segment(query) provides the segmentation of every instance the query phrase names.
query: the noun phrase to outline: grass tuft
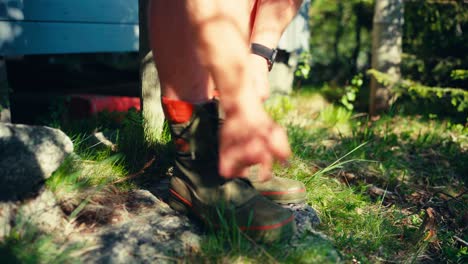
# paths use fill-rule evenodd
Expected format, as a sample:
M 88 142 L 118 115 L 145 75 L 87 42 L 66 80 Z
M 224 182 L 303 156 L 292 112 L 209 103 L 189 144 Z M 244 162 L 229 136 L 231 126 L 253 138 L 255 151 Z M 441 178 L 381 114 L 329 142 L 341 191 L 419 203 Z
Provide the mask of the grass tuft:
M 40 263 L 80 263 L 79 259 L 78 259 L 72 254 L 83 247 L 82 245 L 76 244 L 65 244 L 51 234 L 46 234 L 24 219 L 23 219 L 19 213 L 16 220 L 15 219 L 16 227 L 15 225 L 1 242 L 0 240 L 0 255 L 2 258 L 2 263 L 23 263 L 27 264 Z

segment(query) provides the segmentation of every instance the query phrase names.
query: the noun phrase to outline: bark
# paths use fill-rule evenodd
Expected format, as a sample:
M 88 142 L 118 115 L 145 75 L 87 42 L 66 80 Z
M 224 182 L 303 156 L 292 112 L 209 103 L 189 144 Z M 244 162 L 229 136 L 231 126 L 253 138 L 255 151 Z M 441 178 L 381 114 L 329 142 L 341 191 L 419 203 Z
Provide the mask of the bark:
M 403 3 L 403 0 L 376 0 L 372 36 L 373 40 L 372 45 L 372 68 L 389 75 L 396 80 L 400 77 L 400 68 L 402 48 Z M 370 106 L 370 114 L 375 115 L 388 109 L 390 105 L 391 96 L 389 88 L 377 83 L 376 79 L 372 78 L 371 83 Z
M 163 129 L 164 117 L 160 99 L 161 93 L 160 85 L 157 70 L 154 63 L 152 54 L 149 43 L 147 21 L 147 7 L 150 1 L 151 0 L 139 0 L 139 18 L 140 36 L 139 40 L 140 68 L 141 91 L 142 113 L 143 113 L 145 137 L 150 145 L 158 142 Z

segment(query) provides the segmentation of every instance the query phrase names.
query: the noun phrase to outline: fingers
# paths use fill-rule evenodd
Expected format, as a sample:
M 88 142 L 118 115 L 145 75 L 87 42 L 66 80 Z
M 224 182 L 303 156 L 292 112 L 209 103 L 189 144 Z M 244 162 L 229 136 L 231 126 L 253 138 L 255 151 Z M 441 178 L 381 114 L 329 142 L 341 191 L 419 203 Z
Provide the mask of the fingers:
M 248 173 L 248 164 L 243 160 L 241 154 L 242 154 L 238 149 L 237 152 L 234 148 L 234 150 L 230 150 L 226 152 L 221 152 L 220 159 L 220 165 L 219 169 L 221 175 L 227 178 L 243 177 L 247 177 Z
M 277 125 L 274 125 L 271 131 L 270 141 L 270 150 L 275 158 L 280 161 L 284 161 L 291 155 L 291 151 L 288 140 L 287 135 L 283 128 Z
M 220 159 L 220 174 L 227 178 L 240 177 L 246 177 L 248 174 L 248 168 L 252 165 L 259 164 L 259 175 L 260 180 L 268 180 L 271 176 L 272 166 L 275 160 L 284 161 L 288 158 L 291 153 L 286 134 L 282 128 L 272 122 L 269 126 L 265 126 L 263 130 L 258 129 L 252 134 L 246 134 L 237 140 L 221 140 Z M 240 132 L 236 129 L 238 136 Z
M 220 162 L 220 173 L 227 178 L 238 177 L 247 177 L 248 173 L 248 168 L 252 165 L 262 163 L 263 160 L 268 158 L 268 154 L 265 150 L 265 146 L 262 141 L 257 138 L 249 138 L 245 141 L 229 141 L 225 143 L 221 141 Z M 245 137 L 249 137 L 248 135 Z
M 272 173 L 273 159 L 271 155 L 270 155 L 264 159 L 260 165 L 259 177 L 260 181 L 266 181 L 272 178 Z

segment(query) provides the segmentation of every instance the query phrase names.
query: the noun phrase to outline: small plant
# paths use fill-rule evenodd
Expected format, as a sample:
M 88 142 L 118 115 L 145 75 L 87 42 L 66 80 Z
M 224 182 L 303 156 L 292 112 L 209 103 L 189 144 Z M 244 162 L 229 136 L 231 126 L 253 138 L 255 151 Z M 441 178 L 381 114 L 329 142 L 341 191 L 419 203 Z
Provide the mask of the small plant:
M 270 114 L 271 118 L 277 122 L 285 118 L 285 117 L 293 108 L 290 98 L 287 96 L 282 96 L 278 95 L 269 99 L 265 104 L 266 111 Z
M 300 54 L 297 68 L 294 73 L 297 78 L 306 79 L 309 77 L 311 70 L 310 61 L 311 63 L 312 56 L 310 52 L 305 51 Z
M 351 79 L 351 84 L 346 86 L 344 91 L 344 95 L 341 97 L 340 101 L 344 106 L 347 110 L 352 111 L 354 108 L 354 104 L 356 101 L 357 95 L 359 91 L 363 84 L 363 75 L 361 74 L 357 74 L 359 75 L 354 76 L 352 80 Z
M 346 109 L 342 107 L 332 105 L 327 107 L 320 113 L 320 120 L 325 124 L 331 127 L 332 127 L 338 124 L 344 124 L 348 123 L 351 117 L 352 113 Z

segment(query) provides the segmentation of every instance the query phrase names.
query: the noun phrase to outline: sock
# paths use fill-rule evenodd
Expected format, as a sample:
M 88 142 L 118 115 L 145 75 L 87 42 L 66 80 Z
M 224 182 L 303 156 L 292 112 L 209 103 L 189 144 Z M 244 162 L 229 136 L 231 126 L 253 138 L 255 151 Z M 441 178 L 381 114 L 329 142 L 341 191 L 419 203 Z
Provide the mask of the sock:
M 180 100 L 167 98 L 163 96 L 162 99 L 162 104 L 164 112 L 166 118 L 169 122 L 178 124 L 187 122 L 191 119 L 194 109 L 194 105 L 190 103 Z

